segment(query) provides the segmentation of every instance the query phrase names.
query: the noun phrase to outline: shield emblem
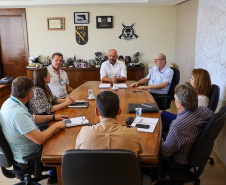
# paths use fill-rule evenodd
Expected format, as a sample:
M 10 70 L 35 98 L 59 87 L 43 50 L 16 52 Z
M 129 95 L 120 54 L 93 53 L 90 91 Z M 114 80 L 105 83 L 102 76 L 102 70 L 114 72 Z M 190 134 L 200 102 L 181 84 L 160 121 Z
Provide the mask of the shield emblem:
M 85 45 L 88 41 L 88 26 L 75 26 L 75 30 L 76 40 L 79 45 Z

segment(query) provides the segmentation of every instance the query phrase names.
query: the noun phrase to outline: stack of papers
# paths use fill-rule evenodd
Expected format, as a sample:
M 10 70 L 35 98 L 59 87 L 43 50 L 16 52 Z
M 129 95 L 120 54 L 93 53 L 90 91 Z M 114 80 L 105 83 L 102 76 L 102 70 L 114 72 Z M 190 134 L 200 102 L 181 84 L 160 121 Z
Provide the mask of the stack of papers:
M 157 124 L 159 120 L 158 118 L 152 118 L 140 117 L 136 117 L 136 118 L 131 125 L 131 126 L 136 127 L 137 124 L 144 125 L 149 125 L 149 128 L 138 128 L 137 127 L 138 131 L 145 132 L 153 133 Z
M 114 86 L 116 86 L 118 88 L 128 88 L 126 84 L 127 83 L 120 83 L 118 84 L 114 84 Z
M 110 88 L 111 86 L 111 84 L 110 83 L 104 84 L 101 83 L 99 86 L 99 88 Z
M 62 120 L 65 122 L 65 126 L 68 127 L 70 127 L 82 125 L 89 124 L 89 122 L 86 118 L 85 116 L 81 117 L 78 117 L 67 119 Z

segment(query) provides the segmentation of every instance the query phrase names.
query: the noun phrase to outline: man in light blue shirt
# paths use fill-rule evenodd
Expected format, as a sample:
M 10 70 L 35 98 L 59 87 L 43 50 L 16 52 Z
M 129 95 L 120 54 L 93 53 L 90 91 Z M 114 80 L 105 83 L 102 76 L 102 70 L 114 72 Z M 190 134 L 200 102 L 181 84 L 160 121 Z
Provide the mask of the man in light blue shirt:
M 131 84 L 130 86 L 132 87 L 137 86 L 141 84 L 143 84 L 149 81 L 148 86 L 140 86 L 137 88 L 141 89 L 145 89 L 149 91 L 153 96 L 155 99 L 155 95 L 158 94 L 167 94 L 169 90 L 173 76 L 174 72 L 173 71 L 170 67 L 166 65 L 166 57 L 164 54 L 160 53 L 159 53 L 154 60 L 156 64 L 157 65 L 151 68 L 153 69 L 150 70 L 148 75 L 137 82 Z
M 57 122 L 41 133 L 35 124 L 33 116 L 29 113 L 27 108 L 25 105 L 33 96 L 34 83 L 29 77 L 22 76 L 13 80 L 12 84 L 12 88 L 11 95 L 4 103 L 1 108 L 1 116 L 0 125 L 5 137 L 8 142 L 13 154 L 14 160 L 19 164 L 22 169 L 28 168 L 27 163 L 23 158 L 28 155 L 38 152 L 41 148 L 41 145 L 49 138 L 59 129 L 64 129 L 66 124 L 62 121 Z
M 173 71 L 170 67 L 166 65 L 166 55 L 159 53 L 154 60 L 156 64 L 156 66 L 153 66 L 148 75 L 137 82 L 133 83 L 130 85 L 131 87 L 141 85 L 139 84 L 143 84 L 149 81 L 148 86 L 140 86 L 137 88 L 141 89 L 145 89 L 149 90 L 149 92 L 157 94 L 167 94 L 169 90 L 170 86 L 173 76 L 174 72 Z

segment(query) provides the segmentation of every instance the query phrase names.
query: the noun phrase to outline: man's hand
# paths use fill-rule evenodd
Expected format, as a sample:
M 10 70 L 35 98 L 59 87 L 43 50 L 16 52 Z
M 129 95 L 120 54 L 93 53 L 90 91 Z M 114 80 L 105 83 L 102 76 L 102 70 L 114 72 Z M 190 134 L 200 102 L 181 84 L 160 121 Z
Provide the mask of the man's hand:
M 145 90 L 147 90 L 151 88 L 148 86 L 139 86 L 138 89 Z
M 137 82 L 130 84 L 130 87 L 137 87 L 139 85 L 138 82 Z
M 67 115 L 55 115 L 55 120 L 60 121 L 62 121 L 64 119 L 68 119 L 70 117 Z
M 117 83 L 117 79 L 116 75 L 115 75 L 111 77 L 112 83 Z
M 57 122 L 53 125 L 58 129 L 65 129 L 65 122 L 61 121 Z

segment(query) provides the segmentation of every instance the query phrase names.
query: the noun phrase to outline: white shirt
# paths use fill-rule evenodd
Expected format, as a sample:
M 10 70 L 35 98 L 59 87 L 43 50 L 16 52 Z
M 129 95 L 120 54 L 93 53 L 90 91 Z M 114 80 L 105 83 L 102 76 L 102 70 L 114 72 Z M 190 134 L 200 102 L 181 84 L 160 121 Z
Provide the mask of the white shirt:
M 208 107 L 209 103 L 209 98 L 207 96 L 203 95 L 198 95 L 198 106 L 203 106 Z
M 67 84 L 68 86 L 69 82 L 68 76 L 66 72 L 60 69 L 59 72 L 60 70 L 60 75 L 58 75 L 58 73 L 53 69 L 51 65 L 47 68 L 50 74 L 50 83 L 48 85 L 52 92 L 52 94 L 58 98 L 65 98 L 68 94 L 66 86 Z
M 120 60 L 116 60 L 116 63 L 113 65 L 111 64 L 109 60 L 108 60 L 106 61 L 101 65 L 100 73 L 101 81 L 104 76 L 105 76 L 109 78 L 110 78 L 115 75 L 116 75 L 118 79 L 119 78 L 123 76 L 126 78 L 127 78 L 127 72 L 125 64 L 121 61 Z

